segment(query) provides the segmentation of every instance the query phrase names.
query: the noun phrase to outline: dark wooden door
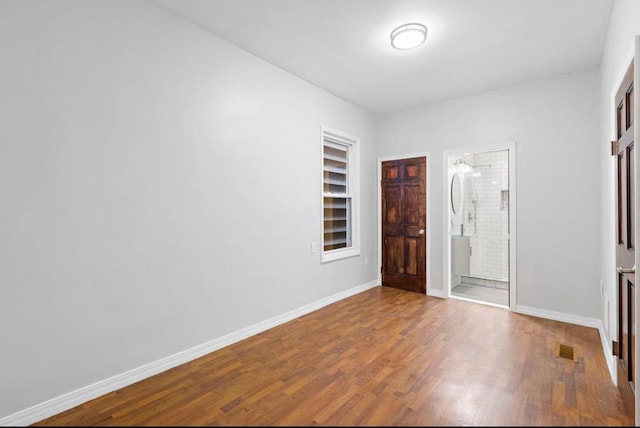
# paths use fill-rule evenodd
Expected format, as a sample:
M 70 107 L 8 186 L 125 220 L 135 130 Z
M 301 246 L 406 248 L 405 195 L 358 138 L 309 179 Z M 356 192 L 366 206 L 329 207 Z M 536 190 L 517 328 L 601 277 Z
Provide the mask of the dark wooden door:
M 426 294 L 426 232 L 426 173 L 426 157 L 419 157 L 407 159 L 388 161 L 382 163 L 382 261 L 382 285 Z
M 616 133 L 617 139 L 614 143 L 612 152 L 616 157 L 616 187 L 617 191 L 616 204 L 616 262 L 618 274 L 618 300 L 617 304 L 618 336 L 617 356 L 618 355 L 617 382 L 630 418 L 634 421 L 635 407 L 635 338 L 635 244 L 635 208 L 634 193 L 635 171 L 633 134 L 634 130 L 633 79 L 633 62 L 618 90 L 615 100 L 616 110 Z

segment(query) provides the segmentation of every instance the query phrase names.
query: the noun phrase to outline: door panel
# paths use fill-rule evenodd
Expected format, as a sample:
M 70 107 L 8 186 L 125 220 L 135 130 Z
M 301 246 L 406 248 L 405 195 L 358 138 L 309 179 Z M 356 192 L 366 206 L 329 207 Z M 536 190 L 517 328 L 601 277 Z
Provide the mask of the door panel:
M 414 158 L 382 162 L 382 200 L 382 285 L 426 294 L 426 157 Z
M 406 243 L 407 241 L 406 259 L 407 257 L 406 268 L 406 273 L 409 275 L 418 275 L 417 259 L 419 258 L 419 239 L 411 238 L 407 238 Z
M 401 223 L 402 213 L 402 201 L 401 188 L 396 185 L 390 185 L 386 192 L 386 205 L 384 200 L 383 202 L 384 212 L 382 217 L 386 218 L 387 227 L 397 226 Z
M 635 209 L 634 188 L 635 178 L 633 108 L 632 96 L 633 92 L 633 62 L 627 72 L 617 92 L 615 101 L 616 109 L 616 134 L 618 138 L 614 146 L 616 158 L 616 235 L 617 239 L 616 254 L 616 263 L 618 271 L 618 300 L 617 305 L 618 337 L 617 362 L 618 386 L 630 418 L 635 420 L 635 322 L 635 218 Z
M 628 291 L 629 307 L 628 311 L 629 317 L 629 361 L 635 361 L 631 359 L 635 354 L 635 341 L 636 337 L 635 318 L 635 288 L 632 283 L 628 283 Z M 630 380 L 630 386 L 633 392 L 635 389 L 635 363 L 630 365 L 629 370 L 628 377 Z
M 403 245 L 404 243 L 402 237 L 389 236 L 386 242 L 386 247 L 384 262 L 385 270 L 383 271 L 389 274 L 404 274 L 403 264 L 404 266 L 404 250 Z
M 627 199 L 626 203 L 627 211 L 626 217 L 627 221 L 627 225 L 626 229 L 627 233 L 627 249 L 634 249 L 635 231 L 635 227 L 634 180 L 634 158 L 633 141 L 626 147 L 627 172 L 627 180 L 626 185 L 628 189 L 626 193 Z
M 405 224 L 408 226 L 413 226 L 418 227 L 419 225 L 420 209 L 419 186 L 415 185 L 405 186 L 405 196 L 406 200 L 405 207 Z

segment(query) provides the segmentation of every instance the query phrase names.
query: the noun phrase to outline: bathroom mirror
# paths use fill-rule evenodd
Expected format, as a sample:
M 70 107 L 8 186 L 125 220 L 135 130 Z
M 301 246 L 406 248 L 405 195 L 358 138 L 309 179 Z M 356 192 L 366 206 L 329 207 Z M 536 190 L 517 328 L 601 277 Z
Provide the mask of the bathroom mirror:
M 459 214 L 461 207 L 461 199 L 462 194 L 461 189 L 460 177 L 458 173 L 454 173 L 452 177 L 451 184 L 451 193 L 450 195 L 452 212 L 455 214 Z

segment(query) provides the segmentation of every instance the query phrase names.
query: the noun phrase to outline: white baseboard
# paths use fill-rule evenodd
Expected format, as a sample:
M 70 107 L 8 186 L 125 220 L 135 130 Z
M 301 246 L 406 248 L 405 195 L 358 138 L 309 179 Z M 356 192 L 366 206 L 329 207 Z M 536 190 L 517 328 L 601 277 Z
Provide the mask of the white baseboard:
M 586 317 L 542 309 L 518 305 L 515 309 L 511 310 L 514 312 L 537 317 L 542 318 L 565 322 L 569 323 L 598 329 L 601 324 L 600 319 Z
M 375 287 L 379 285 L 379 281 L 375 280 L 322 299 L 312 303 L 223 336 L 205 343 L 133 369 L 128 371 L 59 396 L 10 415 L 0 418 L 0 426 L 27 426 L 101 396 L 180 365 L 279 325 L 351 296 Z
M 446 295 L 444 291 L 442 290 L 438 290 L 427 288 L 426 294 L 430 296 L 442 298 L 446 298 Z
M 604 325 L 599 321 L 598 331 L 601 341 L 605 359 L 609 370 L 610 375 L 614 384 L 617 384 L 617 375 L 616 358 L 613 354 L 610 341 L 607 336 L 605 332 Z

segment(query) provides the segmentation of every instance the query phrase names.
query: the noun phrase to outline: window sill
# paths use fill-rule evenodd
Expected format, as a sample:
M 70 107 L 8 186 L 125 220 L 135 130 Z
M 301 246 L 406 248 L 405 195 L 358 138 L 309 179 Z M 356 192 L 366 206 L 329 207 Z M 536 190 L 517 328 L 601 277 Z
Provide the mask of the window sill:
M 344 249 L 328 251 L 322 253 L 321 263 L 325 263 L 329 262 L 343 259 L 360 255 L 359 248 L 347 248 L 349 249 Z

